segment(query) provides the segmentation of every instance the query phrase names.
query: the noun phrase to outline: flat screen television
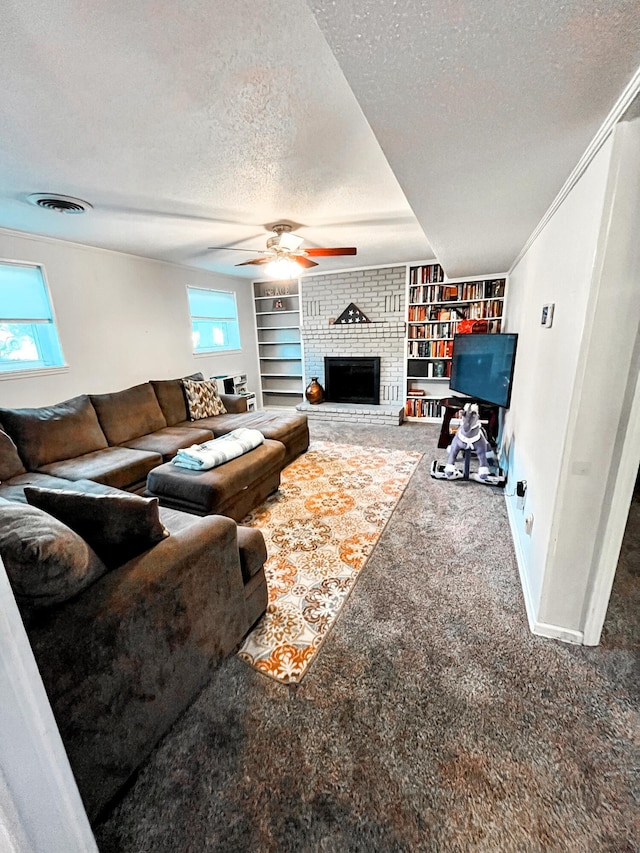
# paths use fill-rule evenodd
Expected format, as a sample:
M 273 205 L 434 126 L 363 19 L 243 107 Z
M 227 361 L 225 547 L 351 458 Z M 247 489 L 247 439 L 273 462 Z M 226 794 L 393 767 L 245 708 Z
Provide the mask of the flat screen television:
M 518 334 L 455 334 L 454 339 L 450 383 L 450 389 L 483 402 L 509 408 Z

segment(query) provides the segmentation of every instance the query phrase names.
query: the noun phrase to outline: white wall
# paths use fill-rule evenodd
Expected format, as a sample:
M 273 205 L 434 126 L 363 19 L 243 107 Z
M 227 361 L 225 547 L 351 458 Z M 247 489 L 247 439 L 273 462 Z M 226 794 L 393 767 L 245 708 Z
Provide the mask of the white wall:
M 511 270 L 503 330 L 519 333 L 511 405 L 505 419 L 503 441 L 508 447 L 509 490 L 507 498 L 528 604 L 537 617 L 548 555 L 551 545 L 550 536 L 584 322 L 603 207 L 611 150 L 611 142 L 602 148 L 590 167 L 515 268 Z M 515 486 L 516 480 L 526 480 L 528 485 L 524 512 L 516 509 Z M 544 303 L 555 303 L 554 324 L 549 330 L 540 325 L 541 310 Z M 533 533 L 527 537 L 523 519 L 532 512 L 534 516 Z
M 623 244 L 637 245 L 637 235 L 619 237 L 626 216 L 633 234 L 638 225 L 629 214 L 630 200 L 611 231 L 612 215 L 620 195 L 619 165 L 623 131 L 619 125 L 511 273 L 504 331 L 518 331 L 519 335 L 511 408 L 505 418 L 503 447 L 509 459 L 509 485 L 507 502 L 530 624 L 537 633 L 582 642 L 594 562 L 603 540 L 602 518 L 611 484 L 607 487 L 615 441 L 636 338 L 640 307 L 630 293 L 639 291 L 636 283 L 620 282 L 621 273 L 633 277 L 625 257 L 624 270 L 613 262 Z M 540 310 L 546 302 L 556 303 L 552 329 L 540 326 Z M 524 511 L 516 509 L 515 482 L 524 478 L 528 485 Z M 531 537 L 525 533 L 524 519 L 532 513 L 535 518 Z
M 5 853 L 98 853 L 71 769 L 3 565 L 0 559 L 0 713 L 0 849 Z
M 640 120 L 618 124 L 613 134 L 613 146 L 596 260 L 583 332 L 567 444 L 562 463 L 556 511 L 551 536 L 554 546 L 548 562 L 540 605 L 540 620 L 551 624 L 570 625 L 584 632 L 585 615 L 596 574 L 616 566 L 632 493 L 633 477 L 622 476 L 621 465 L 625 464 L 637 473 L 640 457 L 640 446 L 627 441 L 631 410 L 638 377 L 638 337 L 640 314 Z M 609 541 L 605 555 L 602 544 L 617 523 L 619 530 L 617 542 Z
M 49 405 L 82 393 L 100 393 L 114 391 L 151 379 L 173 378 L 201 370 L 205 376 L 247 372 L 249 389 L 258 387 L 257 358 L 250 281 L 46 238 L 33 237 L 0 230 L 0 260 L 26 261 L 42 264 L 50 287 L 62 346 L 69 369 L 63 372 L 25 378 L 0 378 L 0 405 L 8 407 Z M 186 284 L 236 292 L 243 352 L 212 356 L 193 356 L 191 344 L 191 331 L 186 291 Z

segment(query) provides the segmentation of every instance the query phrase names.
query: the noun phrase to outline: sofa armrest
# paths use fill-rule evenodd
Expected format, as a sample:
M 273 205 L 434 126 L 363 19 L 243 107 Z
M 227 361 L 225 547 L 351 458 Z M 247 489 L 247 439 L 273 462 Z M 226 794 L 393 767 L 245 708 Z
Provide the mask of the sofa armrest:
M 245 396 L 241 395 L 235 395 L 221 394 L 220 397 L 228 413 L 235 414 L 245 412 L 247 411 L 247 401 Z
M 210 516 L 198 520 L 159 543 L 154 548 L 108 574 L 73 599 L 46 612 L 27 630 L 89 817 L 94 818 L 203 687 L 222 658 L 235 648 L 248 628 L 235 521 L 224 517 Z

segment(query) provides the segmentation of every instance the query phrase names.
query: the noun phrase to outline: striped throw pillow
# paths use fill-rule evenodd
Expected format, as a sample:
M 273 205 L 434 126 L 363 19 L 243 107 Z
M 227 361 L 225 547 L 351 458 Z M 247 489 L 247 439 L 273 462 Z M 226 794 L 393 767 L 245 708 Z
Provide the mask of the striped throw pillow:
M 218 393 L 218 386 L 216 380 L 204 381 L 197 381 L 182 379 L 190 420 L 198 420 L 204 418 L 226 413 L 227 410 L 222 402 Z

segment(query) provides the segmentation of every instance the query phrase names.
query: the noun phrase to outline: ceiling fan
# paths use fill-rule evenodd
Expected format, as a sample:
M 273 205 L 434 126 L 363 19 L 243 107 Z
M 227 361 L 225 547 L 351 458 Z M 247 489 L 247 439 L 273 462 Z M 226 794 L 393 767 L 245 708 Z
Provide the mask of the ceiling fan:
M 332 248 L 301 248 L 304 239 L 292 233 L 292 226 L 286 223 L 277 223 L 271 227 L 274 236 L 268 238 L 265 251 L 228 247 L 224 250 L 255 252 L 261 256 L 251 260 L 240 263 L 235 266 L 258 265 L 266 265 L 265 271 L 270 277 L 279 278 L 291 278 L 295 277 L 305 270 L 318 265 L 312 258 L 317 257 L 326 257 L 356 255 L 358 250 L 354 247 Z M 226 248 L 224 247 L 208 247 L 212 250 Z

